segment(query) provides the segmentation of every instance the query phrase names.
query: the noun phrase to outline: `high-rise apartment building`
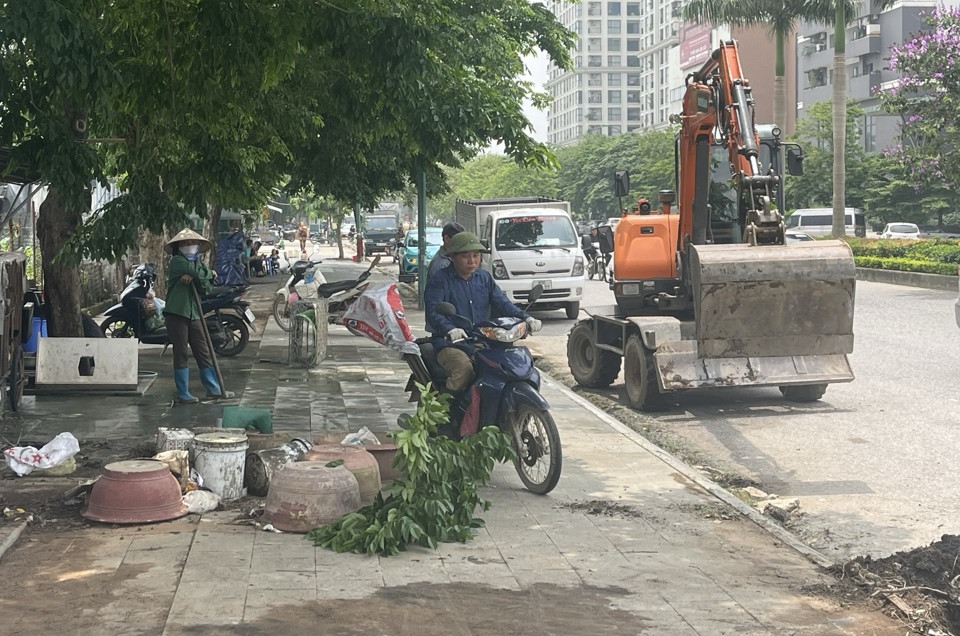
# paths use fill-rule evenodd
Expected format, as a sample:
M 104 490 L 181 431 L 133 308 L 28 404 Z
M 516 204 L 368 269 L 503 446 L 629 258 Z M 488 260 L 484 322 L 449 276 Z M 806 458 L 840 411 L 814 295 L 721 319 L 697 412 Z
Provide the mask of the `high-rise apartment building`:
M 683 0 L 584 0 L 578 3 L 556 0 L 549 4 L 560 22 L 579 37 L 572 54 L 573 68 L 567 72 L 550 65 L 546 88 L 554 98 L 549 110 L 547 141 L 557 145 L 573 144 L 587 134 L 613 135 L 668 128 L 670 115 L 680 112 L 686 76 L 705 62 L 721 38 L 735 38 L 741 41 L 741 60 L 744 71 L 754 88 L 758 121 L 772 122 L 773 76 L 773 41 L 764 28 L 732 30 L 728 27 L 715 28 L 686 23 L 680 17 Z M 791 72 L 788 76 L 789 99 L 795 97 Z M 780 126 L 788 133 L 794 128 L 791 117 Z
M 578 40 L 572 53 L 574 64 L 569 72 L 551 66 L 546 88 L 554 96 L 548 119 L 548 142 L 560 145 L 573 143 L 586 134 L 616 135 L 630 131 L 662 128 L 668 125 L 672 89 L 677 87 L 677 79 L 670 71 L 678 73 L 677 65 L 670 60 L 677 55 L 680 0 L 585 0 L 576 4 L 561 0 L 550 3 L 560 22 L 577 34 Z
M 925 28 L 921 14 L 928 13 L 941 2 L 926 0 L 903 0 L 882 11 L 870 0 L 859 4 L 857 13 L 849 22 L 846 31 L 846 57 L 847 95 L 866 111 L 861 126 L 863 149 L 869 153 L 888 147 L 896 142 L 899 131 L 899 115 L 882 112 L 876 93 L 884 86 L 896 81 L 899 77 L 887 68 L 890 47 L 910 39 L 911 35 Z M 834 28 L 830 25 L 804 23 L 799 28 L 797 40 L 797 117 L 802 118 L 805 110 L 817 102 L 828 102 L 832 100 L 834 55 Z

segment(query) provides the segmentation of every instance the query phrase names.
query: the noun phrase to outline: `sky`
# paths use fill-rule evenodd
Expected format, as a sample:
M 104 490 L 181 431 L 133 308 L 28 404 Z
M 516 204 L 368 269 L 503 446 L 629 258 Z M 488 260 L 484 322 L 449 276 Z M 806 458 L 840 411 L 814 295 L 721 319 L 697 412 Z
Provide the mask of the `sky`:
M 541 53 L 540 55 L 523 58 L 528 72 L 524 75 L 524 79 L 533 81 L 537 90 L 541 92 L 548 77 L 548 55 Z M 524 112 L 534 127 L 533 137 L 539 141 L 546 141 L 548 125 L 546 109 L 542 111 L 535 108 L 529 103 L 524 103 Z

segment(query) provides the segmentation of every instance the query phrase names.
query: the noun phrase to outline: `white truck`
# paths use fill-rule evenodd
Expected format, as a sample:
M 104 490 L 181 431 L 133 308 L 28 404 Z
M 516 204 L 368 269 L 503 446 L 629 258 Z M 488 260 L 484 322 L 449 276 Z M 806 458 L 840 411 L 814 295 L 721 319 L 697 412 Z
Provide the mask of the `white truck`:
M 569 202 L 541 197 L 519 197 L 506 199 L 466 200 L 458 199 L 456 205 L 456 220 L 469 231 L 476 233 L 490 253 L 483 260 L 482 267 L 488 270 L 511 301 L 520 306 L 524 306 L 532 288 L 539 283 L 545 290 L 536 305 L 538 309 L 564 309 L 568 319 L 577 319 L 585 285 L 584 257 L 575 225 L 571 217 Z

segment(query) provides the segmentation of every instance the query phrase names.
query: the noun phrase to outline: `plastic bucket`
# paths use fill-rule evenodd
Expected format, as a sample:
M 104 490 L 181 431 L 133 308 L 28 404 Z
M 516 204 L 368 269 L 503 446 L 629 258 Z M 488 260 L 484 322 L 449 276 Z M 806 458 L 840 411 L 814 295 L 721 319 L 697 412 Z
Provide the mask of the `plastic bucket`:
M 38 317 L 34 317 L 32 321 L 32 326 L 31 335 L 28 341 L 23 346 L 23 351 L 27 353 L 35 353 L 38 348 L 38 341 L 40 337 L 47 337 L 47 325 L 46 321 Z
M 236 499 L 245 495 L 245 490 L 243 486 L 245 457 L 248 444 L 246 434 L 233 432 L 225 433 L 209 433 L 198 435 L 193 439 L 194 466 L 203 481 L 203 486 L 210 489 L 224 500 Z

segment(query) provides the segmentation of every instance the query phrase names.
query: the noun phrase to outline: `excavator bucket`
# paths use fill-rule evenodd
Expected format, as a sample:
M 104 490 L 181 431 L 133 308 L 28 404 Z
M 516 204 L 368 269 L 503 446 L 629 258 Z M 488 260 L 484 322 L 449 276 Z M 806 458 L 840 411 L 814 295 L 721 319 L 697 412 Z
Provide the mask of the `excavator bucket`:
M 835 239 L 774 246 L 753 246 L 745 244 L 691 246 L 689 263 L 695 306 L 698 356 L 702 359 L 731 358 L 807 357 L 805 362 L 852 353 L 855 285 L 855 265 L 851 250 L 846 243 Z M 815 369 L 806 369 L 813 376 Z

